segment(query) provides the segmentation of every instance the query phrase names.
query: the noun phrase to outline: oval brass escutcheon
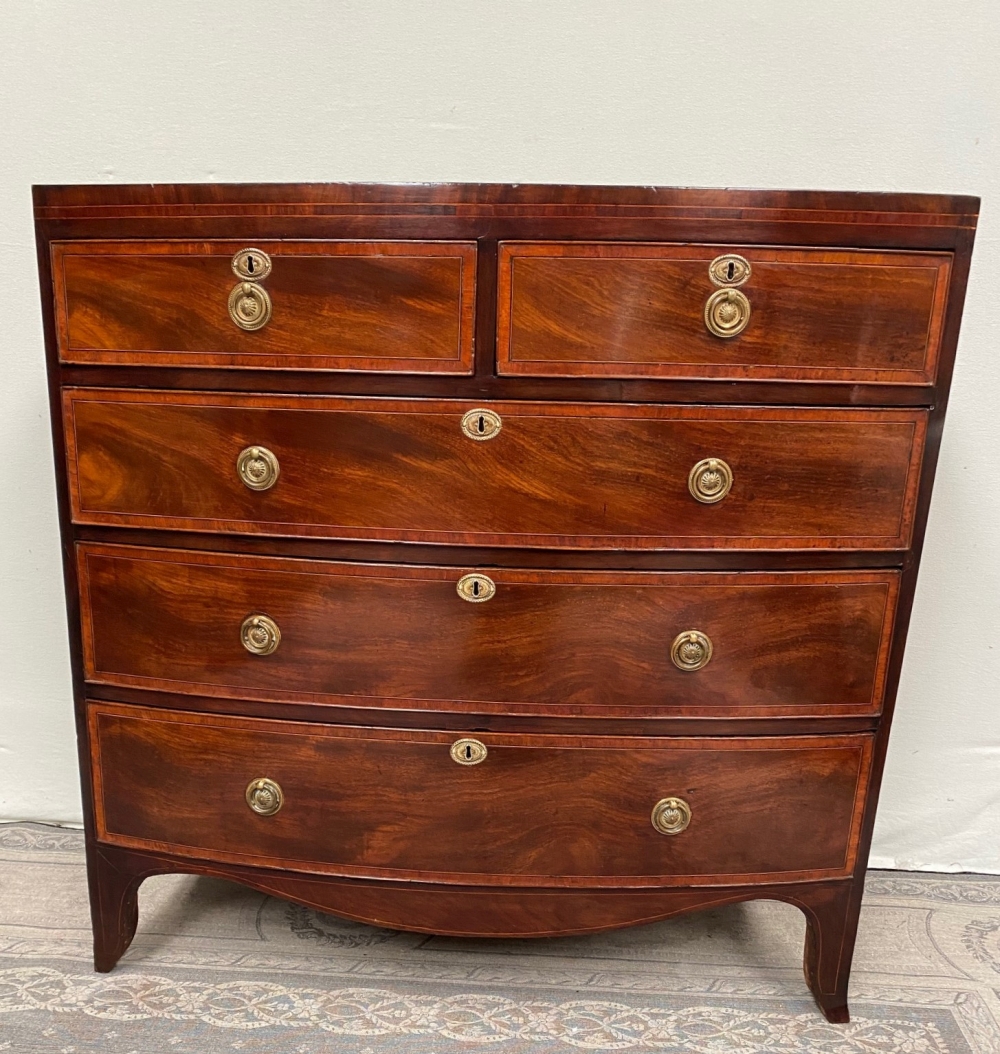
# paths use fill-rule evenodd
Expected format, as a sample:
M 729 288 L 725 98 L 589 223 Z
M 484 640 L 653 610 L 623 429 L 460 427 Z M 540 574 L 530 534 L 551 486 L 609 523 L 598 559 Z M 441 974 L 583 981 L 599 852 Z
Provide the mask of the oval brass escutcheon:
M 669 797 L 660 800 L 652 809 L 651 820 L 653 827 L 660 833 L 666 835 L 676 835 L 681 833 L 689 826 L 692 816 L 691 808 L 685 800 L 675 797 Z
M 740 289 L 724 288 L 715 291 L 706 302 L 704 312 L 704 319 L 707 329 L 714 335 L 723 339 L 730 339 L 742 333 L 749 323 L 751 312 L 750 301 Z
M 246 281 L 236 285 L 229 295 L 228 308 L 231 319 L 237 326 L 246 331 L 256 331 L 265 326 L 271 317 L 272 305 L 267 291 L 259 285 Z
M 244 485 L 253 490 L 262 491 L 269 489 L 276 483 L 280 472 L 279 460 L 268 448 L 260 446 L 251 446 L 242 450 L 237 459 L 237 472 Z
M 232 270 L 239 279 L 251 281 L 261 281 L 271 273 L 272 263 L 268 254 L 256 248 L 247 247 L 237 252 L 233 257 L 231 262 Z
M 725 498 L 732 488 L 734 478 L 732 470 L 726 462 L 717 458 L 706 458 L 696 463 L 689 473 L 688 482 L 689 491 L 694 498 L 703 504 L 713 504 Z
M 496 592 L 496 586 L 493 580 L 485 575 L 477 573 L 470 573 L 461 577 L 456 584 L 457 593 L 462 599 L 472 603 L 481 603 L 490 600 Z
M 749 279 L 751 272 L 751 266 L 747 259 L 737 254 L 731 253 L 718 256 L 709 264 L 709 277 L 714 284 L 721 287 L 732 287 L 741 285 Z
M 709 637 L 698 630 L 691 630 L 680 633 L 674 640 L 671 647 L 671 660 L 678 669 L 685 671 L 696 671 L 706 666 L 711 659 L 713 652 L 713 646 Z
M 500 416 L 493 411 L 481 407 L 467 411 L 462 417 L 461 426 L 463 433 L 468 437 L 477 441 L 483 441 L 495 438 L 501 432 L 502 424 Z
M 279 646 L 281 639 L 280 630 L 275 621 L 266 615 L 256 614 L 247 617 L 241 625 L 241 641 L 246 650 L 256 655 L 264 656 L 272 654 Z
M 469 766 L 478 764 L 485 760 L 488 752 L 485 744 L 475 738 L 461 738 L 454 742 L 450 749 L 451 758 L 458 764 Z
M 246 788 L 245 796 L 247 803 L 252 811 L 262 816 L 273 816 L 281 809 L 283 802 L 283 793 L 279 784 L 268 778 L 259 778 L 251 781 Z

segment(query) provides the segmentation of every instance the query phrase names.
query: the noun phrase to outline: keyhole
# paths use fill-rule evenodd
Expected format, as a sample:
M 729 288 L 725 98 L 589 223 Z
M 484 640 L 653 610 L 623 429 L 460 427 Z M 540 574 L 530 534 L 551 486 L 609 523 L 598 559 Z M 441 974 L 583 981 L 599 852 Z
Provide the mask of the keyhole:
M 727 271 L 728 279 L 731 280 L 733 279 L 735 272 L 735 265 L 733 261 L 730 261 L 728 264 Z
M 248 274 L 253 274 L 255 267 L 255 260 L 252 255 L 247 257 L 246 264 L 246 269 Z
M 467 744 L 465 747 L 465 756 L 467 760 L 471 760 L 472 756 L 472 750 L 471 745 Z
M 481 414 L 478 419 L 478 430 L 481 435 L 485 432 L 485 419 Z
M 480 586 L 478 582 L 473 582 L 473 592 L 474 596 L 478 596 L 480 592 Z

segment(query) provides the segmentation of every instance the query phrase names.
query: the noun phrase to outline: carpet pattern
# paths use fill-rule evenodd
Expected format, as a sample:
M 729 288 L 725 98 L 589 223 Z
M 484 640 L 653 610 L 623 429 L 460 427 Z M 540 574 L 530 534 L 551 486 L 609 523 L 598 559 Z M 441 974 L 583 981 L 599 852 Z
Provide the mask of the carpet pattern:
M 132 947 L 111 975 L 93 973 L 81 833 L 27 824 L 0 825 L 0 1050 L 23 1054 L 405 1054 L 572 1054 L 576 1051 L 659 1052 L 669 1054 L 1000 1054 L 1000 877 L 873 872 L 868 879 L 850 996 L 853 1019 L 848 1026 L 829 1025 L 814 1008 L 800 971 L 804 921 L 797 909 L 774 902 L 752 902 L 599 936 L 539 940 L 473 941 L 380 930 L 337 919 L 216 879 L 168 875 L 146 881 L 140 893 L 140 926 Z

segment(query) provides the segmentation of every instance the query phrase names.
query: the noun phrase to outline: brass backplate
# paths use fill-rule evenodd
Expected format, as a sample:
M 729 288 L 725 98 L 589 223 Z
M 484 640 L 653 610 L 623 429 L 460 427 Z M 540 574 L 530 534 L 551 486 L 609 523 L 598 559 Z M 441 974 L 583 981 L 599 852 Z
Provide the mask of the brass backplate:
M 461 422 L 461 428 L 464 435 L 476 441 L 486 441 L 494 438 L 500 433 L 502 426 L 500 415 L 491 410 L 483 408 L 476 408 L 464 413 Z
M 692 814 L 691 808 L 685 800 L 675 797 L 669 797 L 660 800 L 653 808 L 651 815 L 651 823 L 659 833 L 672 836 L 679 834 L 685 830 L 691 822 Z
M 739 335 L 748 325 L 751 314 L 751 305 L 746 295 L 739 289 L 729 287 L 716 290 L 706 301 L 704 312 L 704 319 L 706 327 L 713 335 L 723 339 L 730 339 Z
M 696 463 L 689 472 L 688 483 L 689 492 L 696 500 L 704 504 L 714 504 L 724 499 L 730 491 L 735 477 L 728 463 L 719 458 L 706 458 Z
M 470 573 L 461 577 L 456 584 L 456 591 L 462 599 L 471 603 L 482 603 L 491 599 L 496 594 L 496 586 L 493 580 L 487 576 L 479 573 Z
M 279 646 L 281 639 L 281 632 L 275 621 L 265 614 L 255 614 L 247 617 L 242 623 L 240 635 L 242 643 L 246 650 L 255 655 L 264 656 L 272 654 Z
M 729 253 L 718 256 L 709 264 L 709 277 L 714 284 L 721 287 L 732 287 L 739 286 L 748 280 L 751 274 L 751 265 L 747 259 L 735 253 Z
M 678 669 L 690 672 L 696 671 L 706 666 L 713 656 L 713 643 L 707 635 L 697 630 L 689 630 L 678 634 L 671 645 L 671 660 Z
M 271 318 L 272 306 L 270 297 L 265 289 L 254 283 L 245 281 L 235 285 L 228 298 L 228 309 L 231 319 L 239 328 L 249 332 L 261 329 Z
M 257 814 L 263 816 L 272 816 L 280 810 L 283 804 L 283 793 L 279 784 L 268 778 L 258 778 L 251 781 L 246 788 L 245 796 L 248 806 Z
M 237 252 L 233 257 L 231 263 L 232 269 L 238 278 L 245 281 L 262 281 L 271 273 L 272 263 L 268 254 L 256 248 L 248 247 Z
M 484 743 L 474 738 L 461 738 L 452 744 L 450 750 L 450 756 L 456 763 L 467 766 L 477 765 L 486 759 L 488 751 Z
M 280 467 L 277 457 L 268 448 L 260 446 L 251 446 L 242 450 L 237 458 L 237 472 L 245 486 L 255 491 L 264 491 L 271 488 L 276 483 L 280 473 Z

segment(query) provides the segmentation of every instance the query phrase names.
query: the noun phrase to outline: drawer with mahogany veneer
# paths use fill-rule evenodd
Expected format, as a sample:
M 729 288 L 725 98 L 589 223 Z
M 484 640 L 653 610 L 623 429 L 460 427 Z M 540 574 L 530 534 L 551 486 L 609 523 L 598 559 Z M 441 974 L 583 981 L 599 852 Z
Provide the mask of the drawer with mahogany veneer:
M 60 360 L 71 363 L 219 366 L 462 374 L 472 373 L 476 258 L 476 242 L 420 241 L 316 241 L 257 242 L 253 248 L 231 241 L 79 241 L 53 244 L 52 259 Z
M 902 549 L 909 545 L 928 415 L 925 410 L 684 407 L 655 405 L 506 402 L 480 407 L 454 400 L 272 396 L 68 388 L 63 393 L 72 515 L 75 523 L 328 538 L 579 549 Z
M 498 371 L 504 374 L 562 377 L 579 376 L 755 379 L 932 384 L 936 375 L 952 256 L 948 253 L 920 253 L 600 242 L 507 242 L 500 245 L 498 307 Z
M 494 713 L 603 717 L 707 716 L 712 717 L 871 715 L 879 712 L 898 589 L 898 572 L 772 573 L 650 573 L 496 570 L 465 574 L 453 568 L 341 563 L 91 544 L 79 545 L 85 676 L 93 683 L 262 700 Z
M 455 738 L 455 734 L 338 726 L 200 715 L 94 702 L 89 707 L 97 839 L 102 842 L 192 857 L 343 875 L 424 880 L 538 886 L 661 886 L 847 877 L 854 865 L 873 739 L 870 735 L 737 738 L 623 738 L 499 734 Z

